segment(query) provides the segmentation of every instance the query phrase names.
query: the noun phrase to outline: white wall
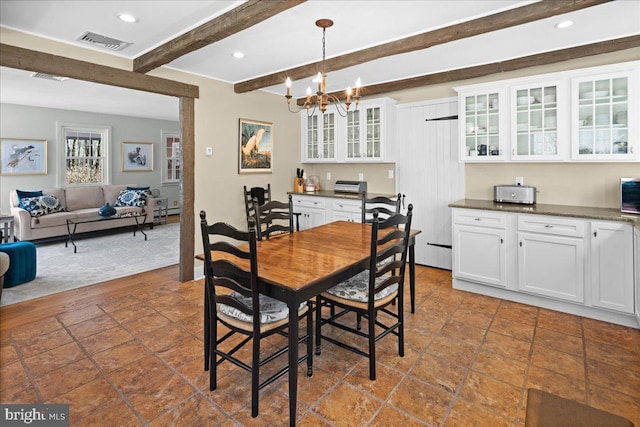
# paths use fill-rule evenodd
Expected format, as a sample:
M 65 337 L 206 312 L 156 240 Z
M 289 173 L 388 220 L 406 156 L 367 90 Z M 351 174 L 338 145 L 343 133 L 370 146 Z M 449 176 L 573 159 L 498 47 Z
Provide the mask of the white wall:
M 14 189 L 38 189 L 58 186 L 58 171 L 65 166 L 61 162 L 61 157 L 64 153 L 64 141 L 57 141 L 58 123 L 68 123 L 99 127 L 111 126 L 110 160 L 111 184 L 138 184 L 160 189 L 162 195 L 168 197 L 170 207 L 178 199 L 179 185 L 161 185 L 162 148 L 161 130 L 180 132 L 180 127 L 177 121 L 160 120 L 111 115 L 10 104 L 0 104 L 0 138 L 47 140 L 47 175 L 14 176 L 0 175 L 0 211 L 9 212 L 9 192 Z M 153 142 L 153 172 L 122 172 L 122 142 Z

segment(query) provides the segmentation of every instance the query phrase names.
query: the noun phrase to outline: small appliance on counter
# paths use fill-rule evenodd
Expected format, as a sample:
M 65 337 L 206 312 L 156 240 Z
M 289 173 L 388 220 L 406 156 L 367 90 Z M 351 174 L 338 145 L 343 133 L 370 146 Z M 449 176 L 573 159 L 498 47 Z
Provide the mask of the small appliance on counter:
M 494 188 L 494 202 L 501 203 L 510 203 L 531 205 L 536 204 L 536 187 L 517 185 L 496 185 Z
M 305 192 L 312 192 L 319 191 L 320 189 L 320 181 L 318 176 L 316 175 L 310 175 L 305 181 Z
M 367 191 L 367 181 L 356 181 L 336 180 L 334 187 L 334 191 L 337 192 L 352 193 L 356 193 L 360 194 L 364 192 L 365 194 Z
M 626 213 L 640 214 L 640 178 L 621 178 L 620 188 L 621 204 L 621 212 Z

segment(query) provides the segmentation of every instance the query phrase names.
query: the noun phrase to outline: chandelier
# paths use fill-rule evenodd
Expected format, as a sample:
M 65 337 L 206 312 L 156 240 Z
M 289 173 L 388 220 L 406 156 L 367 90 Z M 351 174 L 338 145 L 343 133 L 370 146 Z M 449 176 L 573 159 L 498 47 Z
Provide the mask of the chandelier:
M 315 24 L 318 27 L 323 29 L 322 46 L 322 63 L 321 70 L 312 82 L 317 83 L 317 92 L 313 94 L 310 86 L 307 88 L 305 101 L 301 108 L 297 110 L 291 110 L 291 79 L 287 76 L 286 83 L 287 91 L 285 96 L 289 111 L 295 113 L 306 110 L 309 116 L 314 114 L 317 107 L 323 113 L 325 113 L 327 106 L 331 104 L 335 105 L 336 109 L 341 116 L 345 117 L 353 100 L 356 105 L 355 110 L 356 112 L 360 99 L 360 93 L 361 83 L 360 78 L 357 79 L 354 92 L 350 86 L 346 90 L 345 97 L 347 97 L 343 106 L 339 97 L 333 94 L 327 93 L 326 86 L 327 76 L 325 72 L 325 39 L 326 29 L 333 25 L 333 21 L 329 19 L 318 19 Z

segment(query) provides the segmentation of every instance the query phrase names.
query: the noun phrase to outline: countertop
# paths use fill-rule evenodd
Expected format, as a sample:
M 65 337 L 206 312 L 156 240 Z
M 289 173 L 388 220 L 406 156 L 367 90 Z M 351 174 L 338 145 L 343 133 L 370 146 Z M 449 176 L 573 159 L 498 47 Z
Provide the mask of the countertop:
M 451 203 L 448 206 L 452 208 L 460 208 L 499 211 L 505 212 L 574 217 L 578 218 L 626 222 L 634 224 L 636 228 L 640 229 L 640 215 L 629 214 L 621 213 L 619 209 L 562 205 L 542 204 L 528 205 L 524 205 L 504 203 L 497 203 L 490 200 L 468 199 L 464 199 Z
M 361 200 L 363 194 L 359 193 L 354 193 L 336 192 L 332 190 L 318 190 L 320 191 L 308 192 L 295 192 L 291 191 L 287 193 L 292 195 L 311 196 L 322 197 L 339 198 L 357 200 Z M 382 196 L 390 198 L 394 197 L 398 194 L 369 193 L 365 193 L 367 198 L 371 198 L 375 197 Z

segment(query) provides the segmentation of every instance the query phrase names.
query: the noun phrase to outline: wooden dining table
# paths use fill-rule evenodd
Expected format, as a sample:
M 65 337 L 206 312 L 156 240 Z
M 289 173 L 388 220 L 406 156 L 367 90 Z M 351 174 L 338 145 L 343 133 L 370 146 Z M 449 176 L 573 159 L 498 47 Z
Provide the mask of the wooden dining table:
M 298 337 L 299 331 L 298 306 L 328 289 L 368 268 L 371 248 L 371 225 L 344 221 L 337 221 L 331 223 L 257 242 L 258 262 L 258 274 L 262 293 L 286 303 L 289 309 L 288 328 L 288 367 L 290 426 L 295 426 L 297 399 L 297 385 Z M 421 231 L 412 229 L 408 254 L 412 313 L 415 305 L 415 237 Z M 203 254 L 195 257 L 204 261 Z

